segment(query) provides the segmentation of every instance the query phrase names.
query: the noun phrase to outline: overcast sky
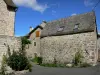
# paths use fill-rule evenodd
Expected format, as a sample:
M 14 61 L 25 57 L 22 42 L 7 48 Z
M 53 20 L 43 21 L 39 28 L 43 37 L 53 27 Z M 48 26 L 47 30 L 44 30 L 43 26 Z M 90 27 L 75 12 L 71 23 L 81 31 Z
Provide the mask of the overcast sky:
M 14 2 L 19 8 L 16 14 L 15 32 L 15 35 L 20 36 L 26 35 L 29 31 L 29 27 L 32 26 L 34 28 L 38 25 L 44 20 L 48 22 L 49 21 L 58 19 L 68 17 L 70 16 L 79 14 L 88 12 L 92 11 L 93 7 L 97 4 L 99 0 L 13 0 Z M 96 18 L 98 19 L 96 19 L 99 33 L 100 31 L 100 2 L 96 8 L 95 7 Z

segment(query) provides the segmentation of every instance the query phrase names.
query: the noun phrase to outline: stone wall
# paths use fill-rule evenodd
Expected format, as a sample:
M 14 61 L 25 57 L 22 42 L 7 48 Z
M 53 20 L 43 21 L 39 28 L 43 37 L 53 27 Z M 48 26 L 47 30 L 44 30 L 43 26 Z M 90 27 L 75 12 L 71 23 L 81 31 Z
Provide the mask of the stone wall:
M 34 58 L 35 55 L 33 54 L 38 54 L 36 55 L 40 56 L 40 37 L 36 37 L 36 31 L 40 31 L 40 35 L 41 33 L 41 29 L 39 28 L 33 32 L 30 36 L 29 38 L 31 42 L 31 44 L 27 45 L 26 49 L 27 53 L 27 56 L 30 57 Z M 36 43 L 36 46 L 34 46 L 34 43 Z
M 2 56 L 7 53 L 8 47 L 7 46 L 9 45 L 11 51 L 15 50 L 18 51 L 19 49 L 20 47 L 21 49 L 21 39 L 18 37 L 4 36 L 6 35 L 2 36 L 0 34 L 0 63 L 2 60 Z M 0 64 L 1 66 L 1 62 Z
M 95 44 L 97 44 L 96 39 L 97 41 L 96 33 L 92 32 L 87 32 L 89 33 L 84 33 L 69 35 L 58 36 L 54 36 L 48 37 L 50 36 L 42 38 L 41 39 L 41 44 L 40 42 L 41 47 L 40 45 L 41 49 L 40 47 L 41 51 L 41 55 L 43 58 L 43 63 L 53 63 L 55 59 L 58 63 L 72 63 L 73 57 L 74 59 L 75 53 L 79 50 L 81 50 L 84 57 L 84 60 L 82 61 L 89 63 L 96 63 L 97 61 L 98 54 L 97 54 L 98 52 L 96 48 L 97 45 Z
M 6 2 L 5 4 L 4 0 L 0 0 L 0 35 L 6 35 L 13 36 L 14 34 L 14 26 L 15 16 L 15 12 L 13 11 L 8 10 L 7 7 Z

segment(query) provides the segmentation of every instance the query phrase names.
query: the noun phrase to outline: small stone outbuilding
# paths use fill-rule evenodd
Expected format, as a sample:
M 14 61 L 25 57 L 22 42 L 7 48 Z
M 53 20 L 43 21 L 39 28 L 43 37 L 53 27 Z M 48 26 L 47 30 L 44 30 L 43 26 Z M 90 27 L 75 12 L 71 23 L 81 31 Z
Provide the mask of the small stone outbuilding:
M 97 41 L 97 32 L 96 17 L 94 11 L 90 12 L 83 14 L 72 16 L 68 18 L 64 18 L 62 19 L 49 22 L 48 22 L 42 31 L 41 34 L 40 47 L 41 55 L 43 58 L 43 63 L 53 63 L 56 59 L 57 63 L 61 63 L 65 64 L 74 62 L 73 61 L 74 56 L 75 58 L 75 53 L 79 51 L 81 51 L 83 56 L 84 56 L 84 60 L 82 61 L 89 63 L 96 64 L 97 60 L 98 60 L 98 56 Z
M 28 33 L 26 37 L 31 41 L 31 44 L 30 44 L 26 46 L 27 56 L 30 57 L 34 58 L 35 55 L 40 56 L 40 38 L 41 32 L 45 26 L 46 24 L 46 22 L 44 21 L 39 25 L 34 28 L 34 30 L 31 26 L 30 28 L 30 32 Z

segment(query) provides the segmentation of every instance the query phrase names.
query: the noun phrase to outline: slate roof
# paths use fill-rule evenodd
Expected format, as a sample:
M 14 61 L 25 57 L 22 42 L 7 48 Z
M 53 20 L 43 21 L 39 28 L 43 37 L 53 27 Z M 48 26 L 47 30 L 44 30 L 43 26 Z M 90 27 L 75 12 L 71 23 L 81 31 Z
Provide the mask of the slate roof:
M 47 23 L 46 25 L 43 29 L 41 35 L 41 37 L 54 36 L 64 35 L 73 34 L 87 32 L 94 31 L 94 30 L 96 26 L 96 19 L 94 11 L 90 12 L 78 15 L 72 16 L 68 18 L 64 18 L 59 20 L 52 21 Z
M 18 7 L 14 4 L 13 0 L 4 0 L 7 5 L 13 7 Z

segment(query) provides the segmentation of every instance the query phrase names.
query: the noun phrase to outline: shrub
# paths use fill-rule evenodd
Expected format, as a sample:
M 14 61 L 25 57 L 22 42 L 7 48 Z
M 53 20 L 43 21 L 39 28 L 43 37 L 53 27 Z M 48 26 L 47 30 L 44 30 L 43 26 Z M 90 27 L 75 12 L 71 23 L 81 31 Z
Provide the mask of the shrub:
M 19 71 L 24 70 L 27 66 L 28 64 L 29 66 L 29 62 L 27 58 L 28 57 L 26 57 L 22 54 L 19 52 L 17 52 L 13 51 L 12 55 L 8 57 L 8 66 L 9 66 L 14 70 Z
M 73 63 L 74 63 L 74 66 L 78 66 L 82 63 L 82 59 L 83 57 L 80 51 L 78 51 L 75 55 Z
M 15 51 L 13 50 L 12 54 L 11 54 L 9 46 L 8 47 L 8 57 L 7 62 L 8 66 L 10 66 L 13 70 L 17 71 L 26 70 L 24 69 L 28 70 L 29 69 L 30 70 L 32 66 L 31 65 L 27 57 L 26 56 L 24 48 L 19 50 L 20 51 Z
M 42 57 L 37 57 L 37 62 L 39 65 L 42 64 Z
M 33 62 L 39 64 L 39 65 L 42 64 L 42 57 L 38 57 L 36 55 L 34 59 L 32 59 Z
M 31 44 L 31 41 L 26 38 L 27 37 L 22 37 L 21 39 L 22 45 L 22 49 L 23 51 L 26 45 L 27 44 Z
M 21 40 L 22 44 L 31 44 L 30 39 L 29 41 L 26 37 L 22 37 Z

